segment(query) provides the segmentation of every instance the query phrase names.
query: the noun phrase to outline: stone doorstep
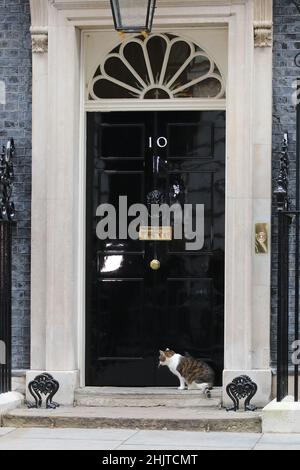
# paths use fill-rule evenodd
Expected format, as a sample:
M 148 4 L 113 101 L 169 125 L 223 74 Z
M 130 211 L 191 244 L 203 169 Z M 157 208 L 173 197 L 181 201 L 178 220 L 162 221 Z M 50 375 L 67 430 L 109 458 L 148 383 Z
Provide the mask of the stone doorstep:
M 84 393 L 91 395 L 123 395 L 128 396 L 133 395 L 154 396 L 174 396 L 178 397 L 183 395 L 194 396 L 201 396 L 198 390 L 179 390 L 175 387 L 85 387 L 81 388 L 77 388 L 75 392 L 79 394 Z M 214 387 L 211 392 L 213 398 L 220 398 L 222 393 L 222 387 Z
M 178 430 L 212 432 L 241 432 L 262 433 L 261 416 L 260 412 L 248 412 L 228 413 L 224 410 L 205 408 L 170 408 L 114 407 L 99 408 L 83 407 L 63 407 L 55 410 L 37 410 L 19 409 L 9 412 L 2 416 L 1 425 L 5 427 L 13 427 L 17 428 L 32 427 L 65 428 L 88 428 L 92 429 L 103 428 L 123 428 L 157 430 Z
M 152 387 L 142 388 L 133 387 L 127 388 L 103 387 L 84 387 L 75 391 L 75 406 L 92 407 L 150 407 L 148 408 L 159 407 L 190 408 L 196 407 L 209 408 L 219 408 L 221 405 L 221 398 L 222 388 L 214 388 L 211 393 L 213 398 L 207 400 L 198 390 L 180 391 L 175 388 L 156 388 Z
M 281 433 L 279 434 L 291 433 L 300 434 L 300 402 L 295 402 L 293 396 L 286 396 L 280 403 L 275 399 L 265 407 L 262 411 L 262 425 L 264 433 Z
M 17 392 L 10 392 L 6 393 L 0 394 L 0 416 L 8 412 L 9 411 L 19 407 L 23 405 L 24 400 L 24 396 Z

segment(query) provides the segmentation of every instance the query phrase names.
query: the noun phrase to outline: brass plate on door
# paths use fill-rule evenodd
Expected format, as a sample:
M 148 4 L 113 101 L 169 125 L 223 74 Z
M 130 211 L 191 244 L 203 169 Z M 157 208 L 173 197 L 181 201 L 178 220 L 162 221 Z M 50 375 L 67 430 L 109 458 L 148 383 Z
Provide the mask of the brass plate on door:
M 145 226 L 141 226 L 139 232 L 139 240 L 144 241 L 172 241 L 173 237 L 172 236 L 172 227 L 170 226 L 157 227 Z
M 257 223 L 255 226 L 255 253 L 258 254 L 267 254 L 269 250 L 269 241 L 268 228 L 268 224 L 266 223 Z

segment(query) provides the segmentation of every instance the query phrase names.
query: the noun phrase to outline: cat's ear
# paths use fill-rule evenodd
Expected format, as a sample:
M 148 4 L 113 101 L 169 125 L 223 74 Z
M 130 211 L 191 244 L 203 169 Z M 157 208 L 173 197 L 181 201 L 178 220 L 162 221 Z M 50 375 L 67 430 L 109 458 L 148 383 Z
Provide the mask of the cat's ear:
M 163 354 L 165 353 L 161 350 L 159 350 L 160 355 L 161 354 Z
M 166 351 L 170 351 L 170 349 L 168 348 L 166 348 Z

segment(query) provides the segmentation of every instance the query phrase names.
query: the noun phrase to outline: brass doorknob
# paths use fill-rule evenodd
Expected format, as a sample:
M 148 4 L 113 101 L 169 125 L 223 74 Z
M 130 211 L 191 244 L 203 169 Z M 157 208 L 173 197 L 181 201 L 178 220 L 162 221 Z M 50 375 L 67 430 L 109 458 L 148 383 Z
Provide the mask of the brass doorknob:
M 151 269 L 155 271 L 160 269 L 160 267 L 161 265 L 159 260 L 155 259 L 151 261 L 150 265 Z

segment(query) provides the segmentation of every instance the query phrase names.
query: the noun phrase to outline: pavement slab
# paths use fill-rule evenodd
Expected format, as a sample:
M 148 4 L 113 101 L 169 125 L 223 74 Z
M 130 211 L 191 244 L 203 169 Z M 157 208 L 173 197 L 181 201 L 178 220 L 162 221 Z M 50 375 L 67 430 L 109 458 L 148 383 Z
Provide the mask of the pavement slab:
M 0 439 L 0 450 L 72 450 L 76 451 L 81 450 L 114 450 L 120 445 L 120 441 L 107 441 L 103 442 L 96 440 L 88 440 L 90 441 L 65 439 L 66 440 L 58 439 L 53 439 L 49 440 L 43 439 L 23 439 L 18 440 L 14 439 L 7 440 L 5 441 Z
M 216 433 L 212 432 L 208 433 L 190 432 L 185 432 L 185 433 L 173 431 L 158 431 L 154 433 L 151 431 L 141 431 L 131 436 L 127 441 L 126 445 L 148 445 L 157 446 L 155 445 L 164 446 L 183 446 L 191 448 L 196 447 L 207 448 L 211 447 L 214 448 L 220 444 L 220 433 Z M 259 434 L 255 434 L 249 433 L 245 434 L 239 433 L 225 433 L 222 437 L 222 447 L 230 447 L 243 448 L 248 447 L 253 448 L 259 440 L 260 436 Z
M 217 432 L 207 433 L 191 431 L 147 431 L 132 429 L 76 429 L 30 428 L 22 429 L 0 428 L 0 450 L 107 450 L 126 451 L 145 450 L 152 451 L 159 450 L 163 451 L 174 450 L 202 451 L 207 450 L 300 450 L 300 435 L 292 434 L 267 434 L 263 435 L 258 433 L 221 433 Z
M 256 450 L 300 450 L 300 434 L 266 434 L 261 437 L 259 442 L 256 447 Z
M 31 428 L 27 429 L 23 428 L 18 428 L 10 437 L 13 439 L 44 439 L 51 440 L 49 439 L 62 440 L 84 440 L 86 441 L 95 440 L 103 442 L 108 441 L 118 441 L 123 442 L 136 434 L 138 430 L 120 429 L 96 429 L 60 428 L 56 429 L 52 428 Z
M 5 427 L 7 428 L 0 428 L 0 437 L 4 436 L 10 433 L 15 430 L 15 428 L 11 428 Z

